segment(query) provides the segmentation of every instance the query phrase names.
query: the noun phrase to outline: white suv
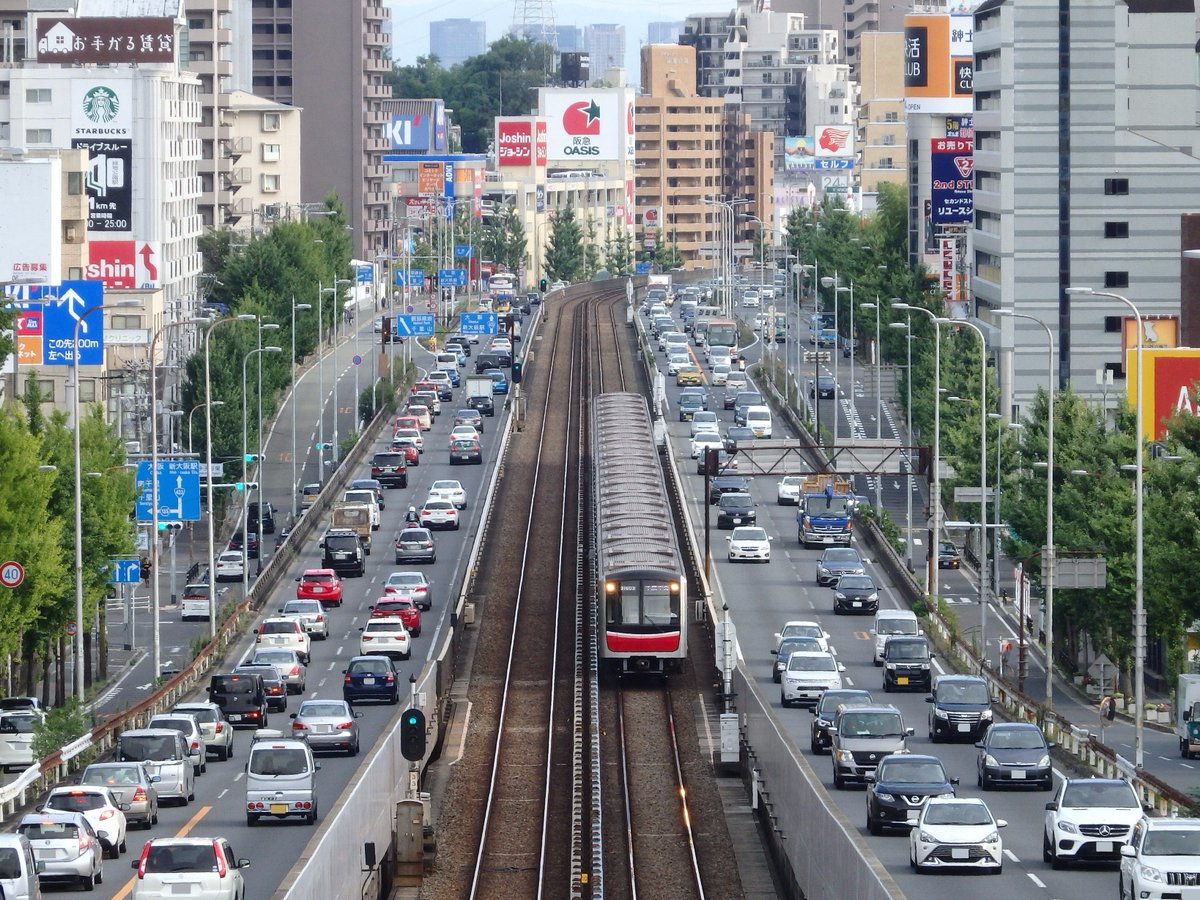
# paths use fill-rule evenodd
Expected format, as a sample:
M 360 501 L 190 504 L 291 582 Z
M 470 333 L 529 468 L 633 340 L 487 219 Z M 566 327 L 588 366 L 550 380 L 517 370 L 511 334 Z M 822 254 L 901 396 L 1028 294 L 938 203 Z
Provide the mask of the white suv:
M 131 862 L 137 873 L 133 881 L 132 900 L 155 900 L 182 896 L 200 896 L 214 900 L 245 900 L 246 887 L 241 870 L 250 867 L 250 860 L 235 858 L 227 839 L 219 837 L 154 838 L 144 845 L 140 858 Z
M 1062 780 L 1053 800 L 1047 803 L 1043 840 L 1043 859 L 1057 868 L 1076 860 L 1118 860 L 1122 858 L 1121 847 L 1128 841 L 1132 828 L 1142 817 L 1142 808 L 1137 794 L 1129 782 L 1122 779 L 1070 778 Z
M 1119 879 L 1119 899 L 1126 900 L 1145 897 L 1164 896 L 1192 897 L 1200 895 L 1200 889 L 1195 874 L 1200 871 L 1200 819 L 1172 818 L 1144 818 L 1134 826 L 1129 843 L 1122 846 Z
M 310 661 L 310 639 L 308 633 L 297 618 L 274 617 L 265 619 L 256 630 L 256 648 L 281 648 L 294 650 L 305 665 Z

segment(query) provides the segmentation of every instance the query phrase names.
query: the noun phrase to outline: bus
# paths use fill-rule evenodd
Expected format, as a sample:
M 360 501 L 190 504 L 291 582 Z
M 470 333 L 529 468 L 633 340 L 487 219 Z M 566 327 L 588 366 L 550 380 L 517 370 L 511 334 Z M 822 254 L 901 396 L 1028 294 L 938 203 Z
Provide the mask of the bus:
M 495 273 L 488 279 L 488 291 L 495 295 L 515 293 L 516 288 L 516 277 L 511 273 Z
M 735 321 L 727 319 L 714 319 L 709 321 L 705 341 L 709 347 L 729 347 L 733 356 L 737 356 L 738 344 L 738 328 Z

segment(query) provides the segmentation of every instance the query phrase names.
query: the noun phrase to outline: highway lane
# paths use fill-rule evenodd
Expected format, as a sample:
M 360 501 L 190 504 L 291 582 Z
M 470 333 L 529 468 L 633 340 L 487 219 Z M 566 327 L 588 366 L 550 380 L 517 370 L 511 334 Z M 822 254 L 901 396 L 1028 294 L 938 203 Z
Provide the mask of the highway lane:
M 952 775 L 960 779 L 959 795 L 984 797 L 997 816 L 1011 823 L 1003 833 L 1006 852 L 1005 872 L 982 887 L 975 883 L 967 890 L 1018 898 L 1071 898 L 1110 894 L 1117 879 L 1111 867 L 1056 871 L 1041 860 L 1041 826 L 1049 794 L 1036 791 L 983 793 L 975 784 L 975 748 L 969 744 L 932 744 L 927 735 L 928 706 L 923 693 L 883 694 L 881 670 L 873 666 L 868 617 L 845 617 L 832 615 L 832 591 L 815 585 L 815 563 L 821 552 L 802 548 L 796 543 L 795 508 L 775 506 L 775 479 L 758 478 L 750 486 L 758 502 L 759 522 L 774 536 L 771 564 L 730 564 L 724 559 L 724 532 L 713 531 L 714 574 L 720 595 L 728 604 L 738 632 L 740 650 L 767 696 L 778 698 L 779 690 L 771 678 L 773 635 L 787 619 L 816 619 L 829 633 L 846 669 L 845 685 L 869 689 L 877 698 L 896 705 L 915 734 L 909 741 L 910 750 L 938 755 Z M 952 897 L 964 890 L 957 875 L 933 879 L 912 874 L 907 864 L 907 839 L 901 834 L 870 837 L 865 828 L 865 798 L 863 789 L 834 790 L 830 757 L 810 754 L 809 741 L 810 712 L 800 708 L 786 709 L 778 705 L 778 718 L 825 784 L 831 798 L 859 827 L 863 836 L 909 896 Z M 682 471 L 696 472 L 687 450 L 688 425 L 671 416 L 667 423 Z M 685 488 L 695 521 L 702 522 L 705 511 L 702 476 L 688 474 Z M 868 569 L 882 587 L 883 606 L 901 607 L 898 592 L 873 564 Z M 721 410 L 722 388 L 710 388 L 710 408 L 717 411 L 723 428 L 732 423 L 732 413 Z M 669 380 L 668 395 L 673 399 L 678 391 Z
M 382 585 L 390 572 L 405 568 L 423 569 L 434 583 L 433 609 L 423 614 L 421 637 L 415 638 L 412 659 L 398 664 L 403 679 L 418 672 L 433 649 L 441 643 L 449 618 L 450 600 L 461 588 L 466 557 L 475 532 L 485 481 L 493 468 L 503 413 L 486 420 L 483 438 L 484 466 L 449 466 L 446 443 L 456 404 L 444 404 L 442 415 L 425 435 L 426 447 L 420 465 L 409 469 L 409 488 L 386 491 L 387 502 L 364 578 L 345 580 L 345 605 L 330 610 L 331 631 L 330 640 L 313 642 L 306 697 L 341 697 L 341 668 L 358 650 L 359 629 L 370 614 L 366 607 L 382 594 Z M 129 862 L 147 837 L 175 835 L 190 824 L 191 834 L 220 834 L 230 839 L 236 853 L 254 860 L 247 874 L 250 897 L 269 897 L 315 832 L 312 828 L 288 820 L 246 828 L 244 810 L 244 764 L 251 733 L 239 731 L 234 759 L 226 762 L 209 761 L 208 772 L 197 781 L 197 800 L 188 807 L 163 807 L 159 825 L 150 832 L 131 832 L 127 856 L 106 862 L 106 881 L 98 896 L 124 898 L 130 875 Z M 392 543 L 410 503 L 419 505 L 433 480 L 449 477 L 461 481 L 469 497 L 461 530 L 436 532 L 437 563 L 395 566 Z M 362 753 L 358 759 L 324 755 L 318 779 L 318 794 L 322 817 L 330 815 L 338 797 L 372 747 L 405 704 L 397 707 L 361 704 Z M 305 569 L 321 566 L 316 534 L 305 545 L 300 558 L 265 608 L 271 613 L 295 592 L 291 579 Z M 248 654 L 254 636 L 248 635 L 229 656 L 229 667 Z M 270 725 L 287 730 L 288 721 L 275 713 Z M 299 698 L 291 697 L 288 711 L 296 711 Z M 462 388 L 455 392 L 455 401 L 462 399 Z

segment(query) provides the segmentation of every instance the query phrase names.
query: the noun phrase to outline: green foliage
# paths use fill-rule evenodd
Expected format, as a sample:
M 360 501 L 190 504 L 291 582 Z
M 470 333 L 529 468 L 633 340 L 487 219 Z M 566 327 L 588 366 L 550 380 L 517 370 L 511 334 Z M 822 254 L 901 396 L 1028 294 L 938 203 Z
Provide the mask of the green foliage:
M 485 226 L 480 241 L 481 258 L 503 265 L 509 272 L 517 272 L 524 261 L 527 253 L 528 241 L 522 221 L 514 206 L 508 204 Z
M 584 233 L 577 219 L 574 208 L 569 205 L 554 217 L 543 261 L 543 268 L 546 275 L 550 280 L 578 281 L 591 274 L 586 272 L 587 259 L 584 248 Z
M 91 724 L 86 714 L 82 709 L 77 698 L 71 697 L 64 704 L 49 711 L 44 721 L 35 726 L 32 744 L 32 755 L 35 760 L 40 760 L 80 738 L 91 730 Z M 95 754 L 94 749 L 84 750 L 78 759 L 81 765 L 86 765 Z
M 614 276 L 632 274 L 634 266 L 634 249 L 631 243 L 628 231 L 623 228 L 616 228 L 610 223 L 607 227 L 604 248 L 604 267 Z

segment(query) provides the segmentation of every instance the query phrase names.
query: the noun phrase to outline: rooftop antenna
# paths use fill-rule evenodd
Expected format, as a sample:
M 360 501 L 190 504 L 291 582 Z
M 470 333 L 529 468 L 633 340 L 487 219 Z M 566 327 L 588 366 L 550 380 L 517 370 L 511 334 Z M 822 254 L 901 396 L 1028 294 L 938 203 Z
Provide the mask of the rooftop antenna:
M 527 37 L 544 45 L 543 64 L 543 72 L 547 82 L 556 69 L 557 48 L 557 32 L 554 15 L 553 0 L 515 0 L 512 33 L 519 37 Z

